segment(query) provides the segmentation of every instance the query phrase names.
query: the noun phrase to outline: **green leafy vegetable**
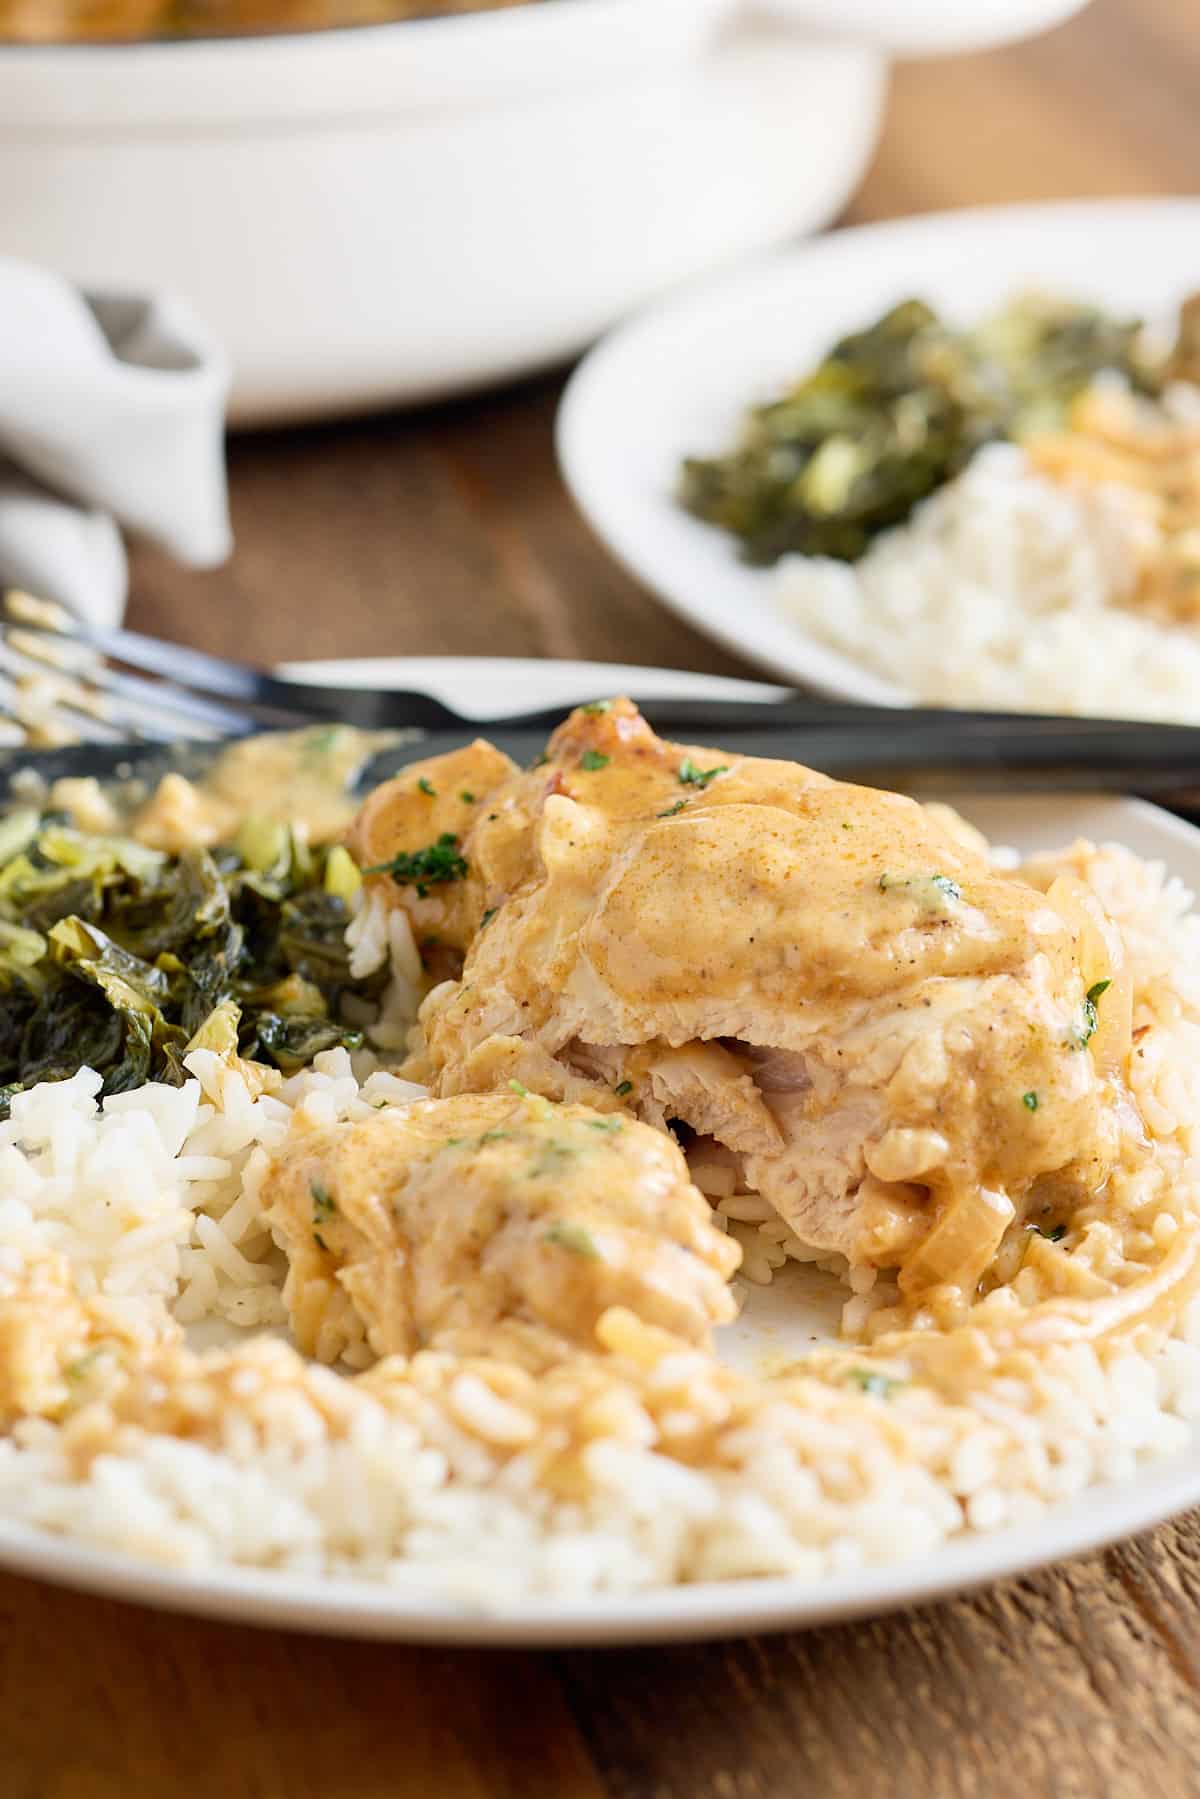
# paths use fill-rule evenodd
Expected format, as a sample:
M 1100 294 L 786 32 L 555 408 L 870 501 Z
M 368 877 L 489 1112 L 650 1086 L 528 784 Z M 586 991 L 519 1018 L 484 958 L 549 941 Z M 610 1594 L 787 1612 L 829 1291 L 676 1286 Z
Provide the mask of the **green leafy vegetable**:
M 430 797 L 436 797 L 436 791 L 432 784 L 427 777 L 421 776 L 417 784 L 420 791 Z
M 633 1089 L 633 1084 L 630 1080 L 626 1079 L 618 1083 L 614 1090 L 615 1095 L 619 1097 L 623 1097 L 629 1094 Z
M 610 699 L 604 699 L 584 704 L 580 709 L 583 713 L 591 715 L 600 715 L 608 713 L 612 708 L 614 702 Z
M 1038 1094 L 1031 1090 L 1026 1092 L 1022 1096 L 1022 1103 L 1026 1109 L 1032 1112 L 1038 1110 L 1039 1104 L 1039 1099 Z
M 314 852 L 277 828 L 244 831 L 235 850 L 168 857 L 128 840 L 76 832 L 51 815 L 40 821 L 25 813 L 0 822 L 0 1117 L 6 1114 L 13 1094 L 39 1081 L 67 1078 L 87 1064 L 102 1074 L 104 1095 L 127 1090 L 150 1078 L 178 1084 L 187 1077 L 182 1061 L 191 1048 L 209 1049 L 222 1056 L 259 1056 L 289 1070 L 301 1066 L 321 1049 L 355 1045 L 362 1039 L 338 1018 L 343 993 L 377 999 L 385 976 L 352 982 L 344 935 L 350 915 L 336 861 L 345 851 Z
M 970 331 L 952 328 L 921 300 L 904 300 L 867 328 L 838 341 L 819 365 L 776 399 L 748 413 L 739 441 L 723 456 L 687 459 L 681 468 L 680 499 L 688 511 L 738 537 L 746 561 L 767 565 L 792 552 L 855 561 L 878 533 L 907 519 L 916 503 L 961 471 L 977 448 L 992 440 L 1059 426 L 1073 397 L 1101 370 L 1117 370 L 1143 391 L 1154 391 L 1162 379 L 1138 360 L 1138 321 L 1119 320 L 1072 302 L 1027 295 Z
M 677 801 L 671 806 L 655 815 L 659 818 L 666 818 L 674 816 L 681 812 L 685 808 L 688 803 L 686 798 Z
M 585 771 L 594 772 L 602 769 L 608 765 L 611 759 L 609 756 L 593 749 L 586 749 L 580 757 L 579 766 Z

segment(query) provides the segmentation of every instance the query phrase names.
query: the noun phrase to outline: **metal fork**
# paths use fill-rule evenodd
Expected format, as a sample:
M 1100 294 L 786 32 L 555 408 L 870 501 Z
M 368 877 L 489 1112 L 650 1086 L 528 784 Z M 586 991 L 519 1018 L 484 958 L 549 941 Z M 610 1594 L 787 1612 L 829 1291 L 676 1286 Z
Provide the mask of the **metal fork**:
M 97 773 L 134 744 L 206 743 L 255 731 L 335 722 L 401 733 L 410 743 L 434 749 L 482 729 L 518 753 L 562 718 L 564 706 L 478 718 L 466 716 L 428 693 L 329 686 L 294 680 L 128 630 L 96 628 L 76 621 L 56 606 L 10 593 L 0 623 L 0 711 L 18 724 L 10 742 L 18 743 L 22 715 L 33 724 L 24 741 L 52 745 L 81 740 L 110 752 L 90 759 Z M 793 756 L 834 773 L 948 771 L 966 784 L 1179 794 L 1200 787 L 1200 729 L 1189 726 L 1037 715 L 858 705 L 791 693 L 763 701 L 652 697 L 640 702 L 650 722 L 663 732 L 733 740 L 739 753 Z
M 459 731 L 477 726 L 549 729 L 563 717 L 565 705 L 469 718 L 429 693 L 304 682 L 122 628 L 98 628 L 76 620 L 57 605 L 10 591 L 0 616 L 0 707 L 13 711 L 13 688 L 33 686 L 53 696 L 60 715 L 82 735 L 102 741 L 119 736 L 169 741 L 186 725 L 193 735 L 237 735 L 256 730 L 338 722 L 367 730 Z M 795 726 L 855 724 L 869 720 L 913 718 L 910 711 L 823 700 L 795 692 L 782 700 L 744 701 L 651 698 L 637 702 L 664 729 L 761 728 L 768 715 L 774 724 Z

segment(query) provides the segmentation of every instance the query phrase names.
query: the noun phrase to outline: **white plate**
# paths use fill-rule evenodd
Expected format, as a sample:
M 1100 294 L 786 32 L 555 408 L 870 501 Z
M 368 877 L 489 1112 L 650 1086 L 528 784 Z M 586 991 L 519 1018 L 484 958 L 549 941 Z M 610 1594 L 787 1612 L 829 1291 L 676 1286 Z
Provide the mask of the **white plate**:
M 614 333 L 585 359 L 566 388 L 558 419 L 558 449 L 564 477 L 591 526 L 623 565 L 694 626 L 779 675 L 832 694 L 875 703 L 907 703 L 911 696 L 807 635 L 779 611 L 771 596 L 772 572 L 739 563 L 733 538 L 688 516 L 672 498 L 682 457 L 717 452 L 733 442 L 746 407 L 776 394 L 848 331 L 867 324 L 897 300 L 917 295 L 966 324 L 1023 288 L 1040 285 L 1143 315 L 1160 316 L 1200 283 L 1200 200 L 1164 199 L 969 210 L 843 231 L 753 263 L 734 276 L 692 289 Z
M 594 1644 L 692 1638 L 812 1625 L 896 1607 L 1020 1572 L 1134 1533 L 1200 1500 L 1199 1444 L 1176 1458 L 1149 1466 L 1128 1484 L 1099 1487 L 1027 1525 L 962 1539 L 926 1559 L 808 1582 L 785 1578 L 702 1584 L 627 1597 L 531 1605 L 490 1616 L 396 1594 L 382 1586 L 235 1570 L 194 1574 L 84 1547 L 0 1522 L 0 1565 L 28 1575 L 182 1612 L 352 1636 L 484 1645 Z M 424 659 L 303 665 L 311 677 L 428 686 L 463 709 L 573 703 L 624 689 L 733 698 L 765 689 L 714 677 L 597 664 Z M 1035 798 L 962 801 L 962 809 L 994 839 L 1029 851 L 1057 846 L 1078 834 L 1120 840 L 1144 856 L 1164 859 L 1190 885 L 1200 888 L 1200 833 L 1153 807 L 1128 800 Z M 765 1348 L 807 1347 L 814 1334 L 825 1335 L 837 1314 L 830 1296 L 799 1268 L 766 1290 L 751 1293 L 744 1319 L 726 1335 L 727 1352 L 743 1362 Z

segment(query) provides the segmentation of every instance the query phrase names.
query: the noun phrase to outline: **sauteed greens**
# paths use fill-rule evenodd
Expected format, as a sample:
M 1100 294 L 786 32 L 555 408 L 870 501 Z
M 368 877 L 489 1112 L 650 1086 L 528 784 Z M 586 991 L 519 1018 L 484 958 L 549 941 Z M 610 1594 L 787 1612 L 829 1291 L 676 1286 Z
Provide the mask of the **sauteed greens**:
M 311 849 L 286 826 L 260 822 L 244 827 L 233 849 L 168 855 L 126 837 L 83 834 L 58 814 L 30 810 L 12 813 L 0 822 L 0 1107 L 5 1114 L 13 1092 L 42 1080 L 67 1078 L 85 1064 L 102 1072 L 104 1094 L 126 1091 L 149 1079 L 181 1084 L 185 1051 L 198 1044 L 294 1070 L 327 1048 L 361 1041 L 339 1016 L 345 993 L 374 998 L 383 978 L 352 982 L 344 936 L 359 873 L 344 848 Z
M 1100 371 L 1116 371 L 1140 391 L 1157 391 L 1162 376 L 1140 354 L 1140 321 L 1116 320 L 1096 308 L 1035 294 L 1020 299 L 970 331 L 955 329 L 917 298 L 896 305 L 869 328 L 841 339 L 815 369 L 778 398 L 749 412 L 739 442 L 726 455 L 684 461 L 679 496 L 690 512 L 737 535 L 746 561 L 766 565 L 791 552 L 857 561 L 876 534 L 905 520 L 918 502 L 961 471 L 982 443 L 1061 426 L 1070 403 Z

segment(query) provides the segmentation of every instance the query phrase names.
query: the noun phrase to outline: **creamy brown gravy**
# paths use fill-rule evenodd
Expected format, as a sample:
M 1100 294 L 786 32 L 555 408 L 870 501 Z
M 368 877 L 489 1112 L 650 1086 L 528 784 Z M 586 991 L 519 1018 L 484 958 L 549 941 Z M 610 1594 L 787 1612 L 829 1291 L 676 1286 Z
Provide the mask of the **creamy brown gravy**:
M 410 910 L 413 926 L 464 953 L 462 974 L 431 993 L 423 1009 L 423 1078 L 440 1094 L 525 1087 L 605 1109 L 623 1100 L 648 1123 L 675 1117 L 740 1161 L 740 1175 L 810 1246 L 899 1271 L 915 1292 L 952 1283 L 972 1293 L 1010 1226 L 1019 1231 L 1029 1209 L 1054 1221 L 1100 1190 L 1119 1151 L 1113 1081 L 1129 1052 L 1128 1020 L 1114 1035 L 1112 1059 L 1081 1054 L 1100 1022 L 1086 1023 L 1085 996 L 1098 982 L 1110 1017 L 1122 973 L 1099 928 L 1061 899 L 995 870 L 968 834 L 903 797 L 834 781 L 798 765 L 659 741 L 625 700 L 576 712 L 553 736 L 541 764 L 522 773 L 484 744 L 411 767 L 369 797 L 349 842 L 369 867 L 421 850 L 440 827 L 454 831 L 465 868 L 424 892 L 390 881 L 385 898 Z M 741 1044 L 792 1053 L 804 1068 L 793 1094 L 762 1099 L 737 1056 Z M 471 799 L 445 827 L 435 809 L 462 784 Z M 733 1048 L 714 1060 L 713 1039 Z
M 297 732 L 263 734 L 238 741 L 221 753 L 204 779 L 193 782 L 178 774 L 168 774 L 132 820 L 132 832 L 141 842 L 173 853 L 230 841 L 246 819 L 259 818 L 300 826 L 312 843 L 330 842 L 345 834 L 361 803 L 350 791 L 355 776 L 371 755 L 395 740 L 393 733 L 367 732 L 345 725 L 321 725 Z

